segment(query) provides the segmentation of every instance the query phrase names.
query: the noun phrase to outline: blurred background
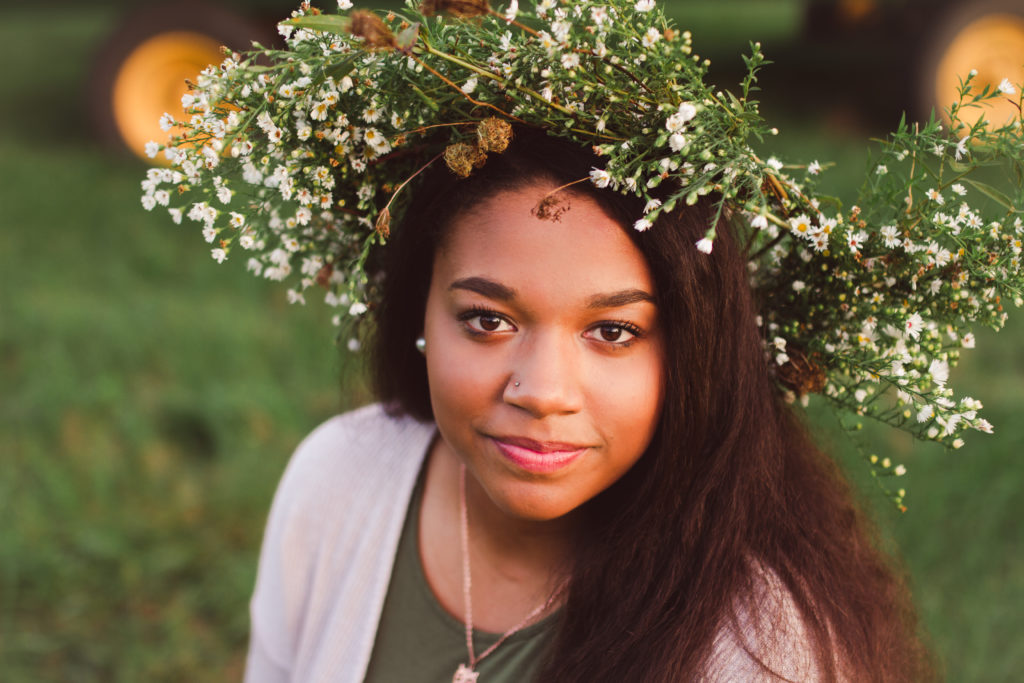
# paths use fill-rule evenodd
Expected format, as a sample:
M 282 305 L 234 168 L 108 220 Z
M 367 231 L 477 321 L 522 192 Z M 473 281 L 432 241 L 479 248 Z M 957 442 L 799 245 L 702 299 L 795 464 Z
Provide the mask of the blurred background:
M 247 608 L 262 530 L 275 485 L 295 444 L 315 425 L 336 412 L 370 401 L 358 356 L 335 344 L 327 310 L 315 303 L 289 307 L 282 290 L 245 274 L 241 262 L 214 263 L 198 230 L 143 211 L 138 200 L 146 164 L 127 150 L 161 135 L 155 122 L 164 111 L 176 112 L 184 80 L 217 56 L 218 44 L 245 47 L 249 39 L 274 40 L 274 21 L 285 17 L 294 3 L 277 0 L 211 0 L 166 4 L 108 1 L 5 5 L 0 10 L 0 416 L 0 681 L 221 681 L 241 678 L 248 628 Z M 851 202 L 869 163 L 868 139 L 895 127 L 903 110 L 925 118 L 936 101 L 952 100 L 957 75 L 977 67 L 981 82 L 1024 81 L 1024 0 L 667 0 L 669 12 L 695 35 L 696 51 L 713 59 L 712 79 L 730 88 L 743 69 L 739 54 L 751 39 L 760 40 L 773 64 L 764 71 L 764 115 L 782 131 L 770 149 L 784 161 L 836 161 L 823 175 L 823 188 Z M 882 529 L 883 542 L 902 557 L 928 634 L 950 681 L 1014 681 L 1024 669 L 1024 560 L 1021 493 L 1024 488 L 1024 311 L 1016 310 L 999 336 L 983 330 L 951 380 L 958 390 L 982 400 L 996 435 L 971 434 L 966 447 L 956 453 L 918 444 L 888 430 L 865 429 L 865 447 L 907 465 L 908 512 L 899 514 L 868 478 L 858 452 L 819 403 L 811 402 L 808 421 L 851 474 Z

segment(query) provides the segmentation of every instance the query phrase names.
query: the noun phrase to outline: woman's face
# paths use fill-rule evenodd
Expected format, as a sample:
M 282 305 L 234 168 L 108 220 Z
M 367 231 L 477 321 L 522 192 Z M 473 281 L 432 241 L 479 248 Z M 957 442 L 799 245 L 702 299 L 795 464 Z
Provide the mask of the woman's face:
M 490 498 L 503 512 L 524 520 L 552 520 L 569 513 L 614 483 L 642 456 L 659 421 L 663 392 L 663 343 L 653 282 L 645 259 L 620 226 L 593 201 L 580 195 L 569 195 L 569 209 L 556 221 L 536 219 L 530 211 L 552 187 L 542 183 L 498 194 L 453 220 L 435 258 L 425 317 L 426 358 L 432 406 L 444 447 L 462 461 Z

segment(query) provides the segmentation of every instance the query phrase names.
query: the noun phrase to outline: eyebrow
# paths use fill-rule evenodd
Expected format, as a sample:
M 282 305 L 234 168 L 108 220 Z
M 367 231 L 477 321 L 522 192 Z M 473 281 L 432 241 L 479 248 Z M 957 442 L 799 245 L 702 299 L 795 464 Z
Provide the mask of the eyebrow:
M 592 309 L 615 308 L 641 302 L 647 302 L 652 304 L 656 304 L 654 297 L 646 291 L 634 288 L 607 294 L 599 294 L 590 298 L 586 307 Z
M 516 290 L 493 280 L 483 277 L 475 276 L 460 279 L 455 281 L 449 286 L 449 290 L 461 289 L 471 291 L 491 299 L 507 302 L 514 300 L 518 294 Z M 640 302 L 657 303 L 650 293 L 640 289 L 633 288 L 611 293 L 594 295 L 587 301 L 587 308 L 593 309 L 616 308 Z
M 473 277 L 463 278 L 455 281 L 449 286 L 449 290 L 463 289 L 477 293 L 488 298 L 505 302 L 513 301 L 517 294 L 516 290 L 495 281 L 482 277 Z

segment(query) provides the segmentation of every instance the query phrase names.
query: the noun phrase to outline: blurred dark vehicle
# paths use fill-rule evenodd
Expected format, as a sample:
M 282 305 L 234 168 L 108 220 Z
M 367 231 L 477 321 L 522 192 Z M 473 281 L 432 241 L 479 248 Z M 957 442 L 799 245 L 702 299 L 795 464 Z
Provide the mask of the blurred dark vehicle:
M 793 42 L 772 57 L 785 66 L 769 78 L 785 74 L 787 88 L 799 95 L 875 113 L 889 120 L 895 111 L 908 110 L 915 116 L 927 118 L 934 107 L 938 112 L 955 99 L 960 77 L 975 69 L 978 87 L 996 86 L 1006 77 L 1016 84 L 1024 80 L 1024 0 L 793 0 L 803 3 L 803 26 Z M 157 122 L 165 111 L 179 117 L 186 79 L 192 79 L 208 64 L 222 62 L 221 45 L 238 51 L 248 48 L 254 40 L 264 45 L 280 44 L 274 25 L 299 4 L 295 0 L 190 0 L 125 9 L 125 18 L 102 46 L 93 69 L 90 106 L 96 129 L 104 141 L 142 155 L 146 141 L 167 139 Z M 1008 99 L 989 118 L 1004 120 L 1016 109 Z M 730 8 L 730 0 L 719 0 L 716 6 L 725 22 L 737 8 Z M 685 7 L 684 1 L 663 0 L 670 15 Z M 377 1 L 372 6 L 400 6 L 399 0 Z

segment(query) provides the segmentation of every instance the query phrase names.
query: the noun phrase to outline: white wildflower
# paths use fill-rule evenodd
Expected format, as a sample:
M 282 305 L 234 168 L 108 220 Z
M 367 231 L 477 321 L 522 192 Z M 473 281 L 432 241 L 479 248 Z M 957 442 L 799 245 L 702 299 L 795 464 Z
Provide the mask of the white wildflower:
M 155 158 L 159 152 L 160 146 L 156 141 L 150 141 L 145 144 L 145 154 L 150 158 Z
M 819 162 L 816 160 L 810 163 L 807 169 L 809 174 L 813 175 L 817 175 L 821 172 L 822 168 Z
M 794 280 L 791 285 L 793 290 L 797 292 L 801 292 L 806 288 L 806 284 L 800 280 Z
M 766 164 L 775 171 L 779 171 L 783 168 L 783 164 L 780 160 L 773 156 L 767 159 Z
M 643 232 L 647 230 L 652 226 L 652 222 L 645 218 L 641 218 L 636 221 L 633 226 L 635 230 L 639 232 Z
M 792 232 L 802 237 L 808 237 L 812 232 L 812 228 L 809 217 L 805 214 L 802 214 L 794 218 L 790 219 L 790 227 Z
M 360 351 L 361 347 L 360 341 L 356 338 L 350 338 L 347 343 L 347 347 L 349 351 L 354 353 Z
M 884 175 L 888 173 L 888 169 L 886 165 L 882 164 L 879 164 L 876 168 L 876 173 L 879 175 Z
M 961 183 L 956 183 L 951 186 L 951 190 L 958 195 L 962 196 L 966 195 L 966 189 Z
M 358 316 L 364 314 L 368 309 L 365 303 L 359 302 L 354 302 L 350 307 L 348 312 L 350 316 Z
M 900 464 L 893 469 L 893 473 L 897 476 L 902 476 L 906 474 L 906 468 L 904 465 Z
M 924 405 L 918 412 L 916 418 L 919 423 L 923 423 L 929 420 L 934 417 L 935 413 L 933 407 L 930 405 Z
M 1003 78 L 998 87 L 998 89 L 1002 94 L 1012 95 L 1016 93 L 1016 90 L 1014 86 L 1008 78 Z
M 955 160 L 961 160 L 963 156 L 967 153 L 967 144 L 970 138 L 969 134 L 968 136 L 965 136 L 959 140 L 956 146 L 955 155 Z
M 945 201 L 943 197 L 939 191 L 934 188 L 930 188 L 926 193 L 929 199 L 935 202 L 940 205 L 943 205 Z
M 255 245 L 255 240 L 252 235 L 248 234 L 244 234 L 239 238 L 239 243 L 243 248 L 248 250 L 252 249 Z
M 933 359 L 929 366 L 928 373 L 936 384 L 944 385 L 948 381 L 949 373 L 949 367 L 947 362 L 939 359 Z
M 974 334 L 970 332 L 963 334 L 961 341 L 961 345 L 965 348 L 975 348 L 976 340 Z
M 477 77 L 473 76 L 466 81 L 461 88 L 462 92 L 467 95 L 471 94 L 475 89 L 478 83 Z
M 668 143 L 673 152 L 677 152 L 684 148 L 687 143 L 687 139 L 680 133 L 673 133 L 669 138 Z
M 568 52 L 563 54 L 560 61 L 563 67 L 567 69 L 573 69 L 579 66 L 580 63 L 580 59 L 578 54 L 574 52 Z
M 644 208 L 644 213 L 646 214 L 651 212 L 660 207 L 662 204 L 661 200 L 657 199 L 650 199 L 646 204 Z
M 713 241 L 706 237 L 704 237 L 696 243 L 696 246 L 699 251 L 705 254 L 709 254 L 712 253 L 713 247 Z
M 768 222 L 767 217 L 763 214 L 757 214 L 751 221 L 751 225 L 753 228 L 762 230 L 768 228 Z
M 215 248 L 211 250 L 211 257 L 219 263 L 223 263 L 226 259 L 227 255 L 226 251 L 222 248 Z
M 904 329 L 907 334 L 915 340 L 917 340 L 924 325 L 924 321 L 919 314 L 913 312 L 907 319 L 904 324 Z
M 880 233 L 884 239 L 884 243 L 886 247 L 892 249 L 899 245 L 900 241 L 898 227 L 891 225 L 881 227 Z
M 650 11 L 655 8 L 655 0 L 638 0 L 635 6 L 636 11 L 645 13 Z
M 611 177 L 609 173 L 602 169 L 592 168 L 589 174 L 592 183 L 599 188 L 607 188 L 611 181 Z
M 641 41 L 644 47 L 651 48 L 661 39 L 662 35 L 658 29 L 654 27 L 650 27 L 644 35 Z M 642 3 L 645 0 L 641 0 Z

